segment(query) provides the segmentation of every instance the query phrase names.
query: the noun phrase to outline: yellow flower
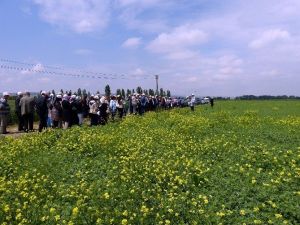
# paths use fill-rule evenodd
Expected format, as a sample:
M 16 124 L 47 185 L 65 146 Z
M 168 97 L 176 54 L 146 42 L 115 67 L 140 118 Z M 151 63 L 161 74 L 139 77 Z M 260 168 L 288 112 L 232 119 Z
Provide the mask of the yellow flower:
M 253 210 L 254 212 L 258 212 L 259 211 L 259 207 L 255 207 Z
M 171 223 L 170 220 L 165 220 L 165 224 L 167 225 Z
M 103 195 L 105 199 L 109 199 L 110 196 L 107 192 Z
M 76 216 L 77 215 L 79 210 L 78 207 L 74 207 L 76 208 L 73 208 L 72 213 L 73 216 Z
M 10 209 L 9 205 L 5 205 L 3 209 L 5 213 L 6 212 L 7 213 Z
M 128 216 L 128 211 L 126 210 L 121 214 L 124 216 Z
M 282 215 L 280 214 L 275 214 L 275 216 L 277 219 L 282 218 Z
M 56 221 L 60 220 L 60 215 L 56 215 L 55 218 Z
M 22 216 L 21 212 L 20 214 L 19 212 L 16 216 L 16 220 L 21 220 Z
M 127 225 L 128 223 L 127 219 L 123 219 L 121 222 L 122 225 Z
M 240 210 L 240 215 L 244 216 L 246 214 L 245 210 Z
M 55 208 L 50 208 L 50 213 L 53 213 L 57 210 Z

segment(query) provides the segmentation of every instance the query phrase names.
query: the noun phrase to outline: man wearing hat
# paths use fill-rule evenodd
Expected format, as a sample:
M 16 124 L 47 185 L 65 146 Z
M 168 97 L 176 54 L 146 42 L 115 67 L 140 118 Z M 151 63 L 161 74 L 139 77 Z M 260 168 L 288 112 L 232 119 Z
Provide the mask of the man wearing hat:
M 22 131 L 24 129 L 24 125 L 23 118 L 21 112 L 21 107 L 19 103 L 20 103 L 20 99 L 23 97 L 23 93 L 22 92 L 18 92 L 17 95 L 16 99 L 15 100 L 15 112 L 18 119 L 18 131 Z
M 194 111 L 195 101 L 196 101 L 195 96 L 193 93 L 190 98 L 190 102 L 189 102 L 191 110 L 192 111 Z
M 20 100 L 19 107 L 20 105 L 21 110 L 21 114 L 23 119 L 24 125 L 24 132 L 33 131 L 34 112 L 35 102 L 35 101 L 34 97 L 30 96 L 30 92 L 26 91 L 28 92 L 25 92 L 23 97 Z
M 0 134 L 4 134 L 9 133 L 6 130 L 7 125 L 10 111 L 10 108 L 8 102 L 9 93 L 4 91 L 3 96 L 0 100 Z
M 47 128 L 48 109 L 47 101 L 48 97 L 48 95 L 46 91 L 42 91 L 41 94 L 42 95 L 39 95 L 36 101 L 36 110 L 39 117 L 39 132 L 40 132 L 45 128 Z

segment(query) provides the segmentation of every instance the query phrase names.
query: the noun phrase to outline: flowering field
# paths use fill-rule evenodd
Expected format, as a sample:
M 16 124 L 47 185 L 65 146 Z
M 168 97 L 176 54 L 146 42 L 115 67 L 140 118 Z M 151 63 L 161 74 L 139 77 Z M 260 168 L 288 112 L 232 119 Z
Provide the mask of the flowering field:
M 188 108 L 156 113 L 149 113 L 142 117 L 128 117 L 121 123 L 110 124 L 104 127 L 93 127 L 75 128 L 65 131 L 61 130 L 49 131 L 39 134 L 29 134 L 17 139 L 5 138 L 0 139 L 0 223 L 5 224 L 231 224 L 300 224 L 300 101 L 227 101 L 216 103 L 214 110 L 206 106 L 198 106 L 193 114 Z

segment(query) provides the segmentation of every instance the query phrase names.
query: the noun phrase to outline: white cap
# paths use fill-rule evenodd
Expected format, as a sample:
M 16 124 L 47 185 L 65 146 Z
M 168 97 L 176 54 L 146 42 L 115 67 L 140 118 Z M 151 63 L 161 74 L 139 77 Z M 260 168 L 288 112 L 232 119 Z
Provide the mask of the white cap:
M 59 94 L 55 96 L 57 97 L 55 98 L 61 98 L 63 97 Z
M 3 92 L 3 96 L 10 96 L 9 92 Z
M 19 96 L 24 94 L 21 92 L 17 92 L 18 97 Z
M 194 95 L 192 92 L 191 96 L 195 96 Z
M 42 91 L 41 94 L 42 95 L 46 95 L 48 93 L 46 91 Z
M 94 95 L 94 99 L 99 99 L 99 96 L 97 94 L 95 97 Z

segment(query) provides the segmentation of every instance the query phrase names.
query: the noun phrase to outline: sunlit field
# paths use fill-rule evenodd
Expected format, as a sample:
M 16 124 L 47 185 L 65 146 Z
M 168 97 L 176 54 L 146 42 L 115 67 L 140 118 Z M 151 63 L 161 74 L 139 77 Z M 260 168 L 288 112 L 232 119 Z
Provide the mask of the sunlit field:
M 300 224 L 300 101 L 217 101 L 213 109 L 208 105 L 197 106 L 194 113 L 187 108 L 146 114 L 142 117 L 136 116 L 129 116 L 121 122 L 110 123 L 106 126 L 92 127 L 77 127 L 67 130 L 51 130 L 41 133 L 31 133 L 18 138 L 0 138 L 0 223 L 6 224 L 166 224 Z

